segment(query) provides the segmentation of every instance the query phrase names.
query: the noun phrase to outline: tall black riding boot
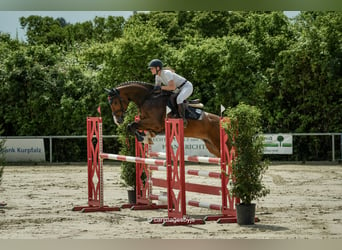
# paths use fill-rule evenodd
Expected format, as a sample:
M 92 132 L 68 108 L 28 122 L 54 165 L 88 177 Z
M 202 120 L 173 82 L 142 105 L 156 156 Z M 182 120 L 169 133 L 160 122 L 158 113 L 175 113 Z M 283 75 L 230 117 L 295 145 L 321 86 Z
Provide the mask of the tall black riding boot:
M 178 112 L 181 119 L 182 118 L 183 120 L 184 128 L 186 128 L 188 123 L 185 117 L 185 104 L 183 103 L 181 104 L 177 104 L 178 108 Z

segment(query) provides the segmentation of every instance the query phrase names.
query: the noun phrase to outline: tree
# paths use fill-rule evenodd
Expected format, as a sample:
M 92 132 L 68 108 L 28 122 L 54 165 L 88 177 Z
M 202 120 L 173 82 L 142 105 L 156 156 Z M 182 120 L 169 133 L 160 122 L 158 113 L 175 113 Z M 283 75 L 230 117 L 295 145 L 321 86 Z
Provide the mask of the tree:
M 93 21 L 71 24 L 61 17 L 56 19 L 49 17 L 32 16 L 19 19 L 26 32 L 27 43 L 12 40 L 8 34 L 0 33 L 0 101 L 7 104 L 0 107 L 0 122 L 3 126 L 6 135 L 73 134 L 85 134 L 84 116 L 96 114 L 97 107 L 101 104 L 104 123 L 112 124 L 111 114 L 103 88 L 111 88 L 122 82 L 133 80 L 153 82 L 154 78 L 147 68 L 147 63 L 154 58 L 160 59 L 194 84 L 194 92 L 192 97 L 201 99 L 207 112 L 219 113 L 220 104 L 233 107 L 242 101 L 247 104 L 256 106 L 261 110 L 263 117 L 263 129 L 268 132 L 336 132 L 341 130 L 341 106 L 342 44 L 342 16 L 340 12 L 303 12 L 293 20 L 289 20 L 282 12 L 210 11 L 157 11 L 145 13 L 137 13 L 125 21 L 123 17 L 96 17 Z M 104 132 L 112 133 L 116 126 L 107 126 Z M 325 142 L 318 146 L 313 144 L 309 147 L 327 147 Z M 71 121 L 68 127 L 65 120 Z
M 125 19 L 121 16 L 116 17 L 110 16 L 107 18 L 99 17 L 95 17 L 93 22 L 91 21 L 86 21 L 82 23 L 70 24 L 62 17 L 55 19 L 51 17 L 29 16 L 29 17 L 20 17 L 20 23 L 23 29 L 26 29 L 27 40 L 29 44 L 35 45 L 42 44 L 46 45 L 53 44 L 57 44 L 60 46 L 67 47 L 79 43 L 95 40 L 98 42 L 108 42 L 122 36 Z
M 61 18 L 57 19 L 50 17 L 42 17 L 33 15 L 28 17 L 21 17 L 20 20 L 21 27 L 26 30 L 27 42 L 32 45 L 43 44 L 47 45 L 48 44 L 59 44 L 65 41 L 65 33 L 63 32 L 63 28 L 66 24 L 65 20 Z
M 228 49 L 228 50 L 224 57 L 220 68 L 221 72 L 220 73 L 216 90 L 217 94 L 217 100 L 221 100 L 221 103 L 227 106 L 235 106 L 240 102 L 244 102 L 247 104 L 259 106 L 265 101 L 265 93 L 268 91 L 267 80 L 264 76 L 260 67 L 260 55 L 256 47 L 244 38 L 237 36 L 232 36 L 225 39 L 225 45 Z
M 103 63 L 104 66 L 100 76 L 102 82 L 107 85 L 108 88 L 113 87 L 122 82 L 134 80 L 141 81 L 145 81 L 149 82 L 154 81 L 153 77 L 147 69 L 148 62 L 153 58 L 160 58 L 162 59 L 167 58 L 168 50 L 168 46 L 165 46 L 163 35 L 155 28 L 137 23 L 136 25 L 131 22 L 130 24 L 125 26 L 125 30 L 122 38 L 117 39 L 117 40 L 109 45 L 108 50 Z
M 294 44 L 287 50 L 281 51 L 279 61 L 276 65 L 280 84 L 279 91 L 280 104 L 285 112 L 277 124 L 284 124 L 287 131 L 306 132 L 326 132 L 337 131 L 339 126 L 336 127 L 338 118 L 334 115 L 341 109 L 341 105 L 340 100 L 342 96 L 341 84 L 342 69 L 341 71 L 342 51 L 342 27 L 340 23 L 342 16 L 338 13 L 313 13 L 304 13 L 299 17 L 298 30 L 298 42 Z
M 206 110 L 209 112 L 217 113 L 219 105 L 216 101 L 216 96 L 217 94 L 216 89 L 220 83 L 221 68 L 224 63 L 224 57 L 227 53 L 227 47 L 225 43 L 225 39 L 219 38 L 210 38 L 202 39 L 197 37 L 193 39 L 187 38 L 190 41 L 183 47 L 181 51 L 176 51 L 172 54 L 170 59 L 173 63 L 171 66 L 175 68 L 177 73 L 178 72 L 194 84 L 193 98 L 199 98 L 206 106 Z M 226 93 L 227 89 L 223 92 Z
M 121 16 L 117 17 L 109 16 L 108 18 L 99 17 L 95 17 L 93 23 L 94 21 L 94 35 L 93 39 L 97 41 L 98 42 L 109 42 L 114 40 L 117 38 L 121 37 L 123 33 L 123 29 L 125 21 L 124 17 Z

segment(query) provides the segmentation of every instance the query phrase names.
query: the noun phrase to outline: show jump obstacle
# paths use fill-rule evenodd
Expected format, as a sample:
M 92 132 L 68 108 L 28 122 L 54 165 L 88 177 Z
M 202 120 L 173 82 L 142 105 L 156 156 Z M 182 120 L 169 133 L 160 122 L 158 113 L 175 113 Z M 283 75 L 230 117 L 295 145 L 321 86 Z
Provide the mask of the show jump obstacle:
M 182 119 L 165 119 L 166 153 L 156 152 L 151 152 L 150 145 L 141 143 L 136 140 L 135 151 L 136 157 L 103 153 L 102 136 L 102 117 L 87 117 L 88 165 L 88 206 L 78 207 L 74 207 L 74 211 L 90 212 L 97 211 L 116 211 L 121 209 L 117 207 L 108 207 L 103 204 L 103 159 L 133 162 L 136 162 L 136 204 L 125 204 L 120 208 L 130 208 L 133 210 L 142 210 L 167 208 L 169 215 L 165 218 L 155 218 L 151 219 L 150 223 L 161 223 L 164 225 L 176 225 L 203 224 L 207 221 L 216 221 L 219 223 L 232 223 L 237 222 L 235 204 L 240 201 L 229 192 L 229 181 L 233 179 L 232 174 L 231 163 L 235 153 L 234 148 L 228 149 L 227 143 L 228 138 L 222 125 L 226 118 L 221 118 L 220 137 L 221 154 L 220 158 L 189 156 L 184 155 L 184 142 L 183 123 Z M 191 206 L 208 208 L 208 209 L 220 211 L 220 213 L 200 219 L 191 218 L 187 215 L 186 210 L 187 205 Z M 221 204 L 213 204 L 186 199 L 186 192 L 194 192 L 204 194 L 217 195 L 221 196 Z M 220 172 L 212 172 L 200 170 L 185 170 L 185 161 L 206 163 L 220 165 Z M 220 179 L 221 186 L 213 186 L 186 182 L 185 174 Z M 167 188 L 167 196 L 151 194 L 153 186 Z M 166 171 L 166 179 L 152 178 L 152 171 Z M 153 202 L 154 200 L 165 201 L 168 205 L 158 205 Z M 154 159 L 150 157 L 159 157 L 167 159 Z M 142 176 L 146 177 L 145 181 Z
M 88 206 L 77 206 L 73 208 L 73 211 L 91 212 L 104 211 L 119 211 L 121 207 L 110 207 L 104 205 L 103 180 L 103 161 L 100 156 L 103 150 L 102 123 L 102 117 L 87 117 L 87 156 L 88 178 Z

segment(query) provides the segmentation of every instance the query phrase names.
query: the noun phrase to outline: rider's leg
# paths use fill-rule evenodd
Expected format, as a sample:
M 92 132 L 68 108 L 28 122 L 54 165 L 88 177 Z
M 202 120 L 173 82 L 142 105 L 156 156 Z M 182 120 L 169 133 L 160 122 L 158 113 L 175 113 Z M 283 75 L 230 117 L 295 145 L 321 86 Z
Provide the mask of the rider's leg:
M 185 103 L 180 103 L 182 104 L 177 104 L 179 116 L 183 119 L 184 128 L 188 127 L 187 126 L 187 121 L 185 115 Z
M 184 123 L 184 127 L 187 127 L 187 121 L 185 115 L 185 105 L 187 105 L 183 102 L 191 95 L 193 91 L 193 87 L 191 83 L 190 82 L 186 82 L 188 83 L 184 85 L 181 90 L 177 97 L 177 101 L 176 99 L 178 110 L 179 116 L 183 119 Z

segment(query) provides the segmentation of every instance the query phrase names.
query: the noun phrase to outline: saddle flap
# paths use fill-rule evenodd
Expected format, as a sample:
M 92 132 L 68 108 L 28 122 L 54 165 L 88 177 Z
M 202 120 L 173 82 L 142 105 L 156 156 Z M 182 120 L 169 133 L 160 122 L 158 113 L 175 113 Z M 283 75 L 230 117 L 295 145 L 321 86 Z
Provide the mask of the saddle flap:
M 193 100 L 189 100 L 187 101 L 188 105 L 188 106 L 196 108 L 203 109 L 204 107 L 204 106 L 200 101 L 199 99 L 195 99 Z
M 205 106 L 201 103 L 189 103 L 188 106 L 200 109 L 203 109 L 204 107 Z
M 195 99 L 193 100 L 189 100 L 188 103 L 191 104 L 200 104 L 200 100 L 199 99 Z

